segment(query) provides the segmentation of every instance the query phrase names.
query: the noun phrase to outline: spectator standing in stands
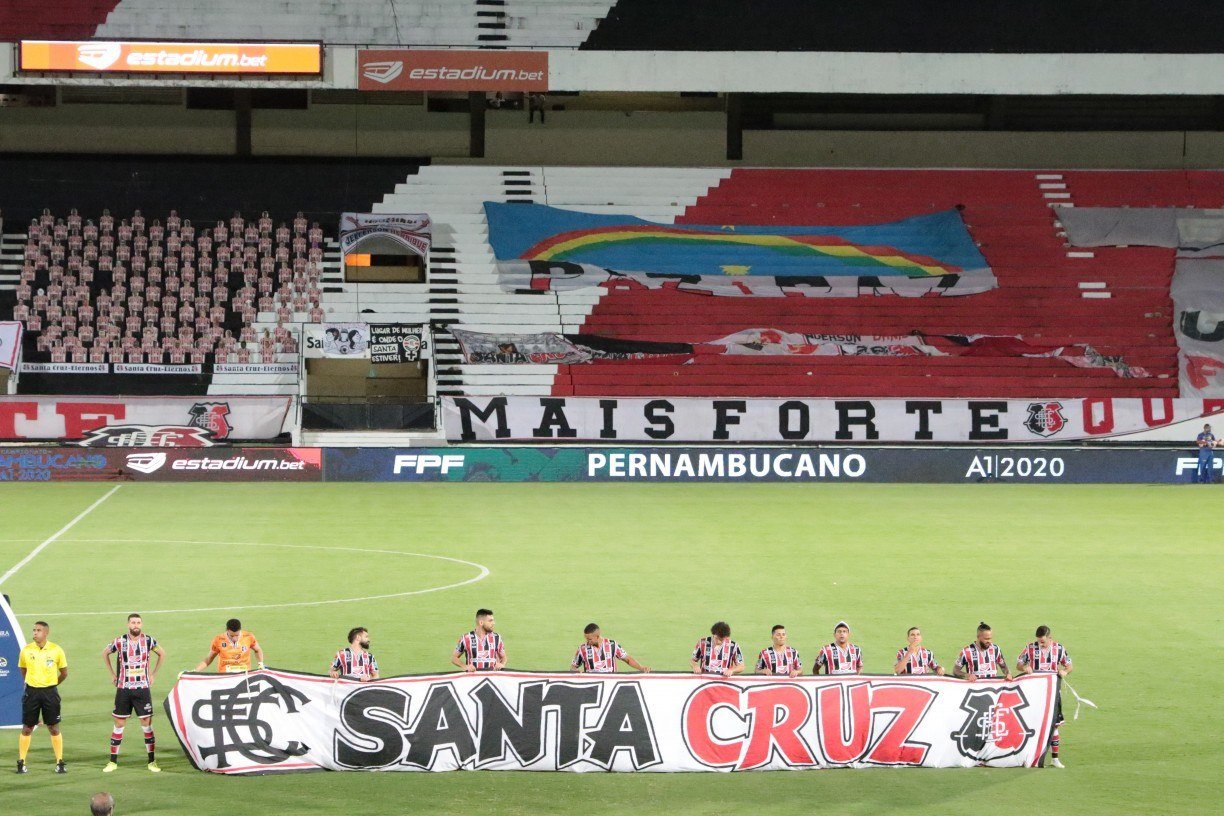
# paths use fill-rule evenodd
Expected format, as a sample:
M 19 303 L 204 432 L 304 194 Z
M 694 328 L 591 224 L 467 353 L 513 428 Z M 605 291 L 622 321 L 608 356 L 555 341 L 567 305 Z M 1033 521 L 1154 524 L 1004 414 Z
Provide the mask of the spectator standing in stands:
M 710 635 L 701 639 L 697 642 L 690 659 L 691 670 L 695 674 L 714 674 L 729 677 L 744 671 L 744 663 L 741 650 L 738 644 L 730 639 L 731 631 L 730 625 L 723 621 L 718 621 L 710 628 Z
M 861 674 L 863 665 L 862 654 L 859 646 L 851 642 L 849 625 L 844 620 L 837 623 L 834 630 L 834 641 L 823 647 L 817 657 L 812 674 L 820 674 L 822 669 L 826 675 L 840 675 Z
M 379 665 L 369 649 L 370 641 L 368 630 L 363 627 L 355 627 L 348 632 L 348 647 L 336 652 L 328 674 L 334 679 L 342 678 L 367 682 L 379 679 Z
M 1216 444 L 1216 439 L 1209 424 L 1205 424 L 1201 433 L 1196 436 L 1196 443 L 1198 450 L 1198 460 L 1196 474 L 1196 483 L 1207 484 L 1212 483 L 1213 473 L 1214 455 L 1213 451 Z
M 451 657 L 451 663 L 467 672 L 500 671 L 507 665 L 505 643 L 495 629 L 494 612 L 490 609 L 482 608 L 476 611 L 475 628 L 461 637 Z
M 541 93 L 529 93 L 527 97 L 529 113 L 529 123 L 533 123 L 537 111 L 540 116 L 540 121 L 542 125 L 545 123 L 546 103 L 546 96 Z
M 112 816 L 114 812 L 114 800 L 111 794 L 104 792 L 100 792 L 92 796 L 90 800 L 90 812 L 91 816 Z

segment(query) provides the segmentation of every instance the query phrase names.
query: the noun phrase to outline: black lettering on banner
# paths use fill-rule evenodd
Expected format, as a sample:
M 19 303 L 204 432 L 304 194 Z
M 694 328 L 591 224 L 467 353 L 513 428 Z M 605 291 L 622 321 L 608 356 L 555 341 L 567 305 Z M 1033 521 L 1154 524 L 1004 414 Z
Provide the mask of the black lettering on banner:
M 347 768 L 362 769 L 383 768 L 399 763 L 404 751 L 403 731 L 407 729 L 411 696 L 404 691 L 391 687 L 367 687 L 358 689 L 345 698 L 340 707 L 340 720 L 351 734 L 344 733 L 337 728 L 334 737 L 336 763 Z
M 717 440 L 728 440 L 730 435 L 727 429 L 730 425 L 738 425 L 740 421 L 740 416 L 747 411 L 747 404 L 745 400 L 715 400 L 712 404 L 716 414 L 716 420 L 713 438 Z
M 581 735 L 583 724 L 583 708 L 599 705 L 600 687 L 589 684 L 576 685 L 572 684 L 554 682 L 548 684 L 541 703 L 542 707 L 554 707 L 558 709 L 557 737 L 558 769 L 565 768 L 581 759 Z
M 913 439 L 917 441 L 926 441 L 933 440 L 934 436 L 930 428 L 930 414 L 942 414 L 942 403 L 937 400 L 912 400 L 905 403 L 905 411 L 907 415 L 918 413 L 919 419 L 919 425 Z
M 283 748 L 274 744 L 271 724 L 260 716 L 262 707 L 274 708 L 285 714 L 296 714 L 310 702 L 306 695 L 271 676 L 261 675 L 249 680 L 244 680 L 229 688 L 213 690 L 209 696 L 196 701 L 191 710 L 192 722 L 198 727 L 212 730 L 213 745 L 199 745 L 201 761 L 217 756 L 217 770 L 231 767 L 229 756 L 232 751 L 250 763 L 271 766 L 291 758 L 307 754 L 311 748 L 297 741 L 290 741 Z
M 532 435 L 536 438 L 577 438 L 577 431 L 569 425 L 564 409 L 566 402 L 565 398 L 540 398 L 540 403 L 543 410 L 543 414 L 539 426 L 533 430 Z M 555 425 L 556 433 L 554 434 L 552 430 Z
M 662 426 L 657 428 L 647 427 L 644 432 L 653 439 L 666 439 L 672 436 L 675 430 L 674 421 L 667 415 L 675 411 L 674 406 L 670 401 L 662 399 L 648 401 L 644 407 L 644 414 L 647 421 L 652 425 Z
M 1198 326 L 1201 313 L 1197 310 L 1182 312 L 1180 320 L 1180 330 L 1187 338 L 1209 342 L 1218 342 L 1224 339 L 1224 321 L 1217 321 L 1213 327 L 1206 331 L 1200 331 Z
M 865 439 L 874 440 L 879 438 L 879 433 L 874 421 L 876 413 L 874 406 L 870 401 L 835 401 L 835 407 L 838 413 L 838 429 L 835 434 L 835 440 L 851 440 L 855 439 L 852 426 L 861 425 L 865 430 Z
M 585 736 L 590 747 L 584 746 L 588 759 L 609 770 L 618 751 L 626 751 L 630 754 L 634 770 L 641 770 L 661 762 L 660 753 L 639 683 L 624 683 L 616 686 L 596 728 Z
M 971 414 L 971 427 L 969 435 L 969 440 L 1001 440 L 1009 438 L 1007 428 L 1000 428 L 1000 414 L 1008 412 L 1008 405 L 1006 401 L 970 401 L 967 403 Z
M 453 686 L 449 683 L 431 685 L 411 733 L 407 734 L 410 744 L 404 763 L 425 769 L 430 768 L 438 751 L 447 748 L 453 749 L 460 764 L 472 759 L 477 753 L 470 726 L 460 704 Z
M 461 427 L 460 441 L 472 441 L 477 438 L 473 428 L 472 419 L 473 415 L 482 422 L 487 422 L 496 414 L 496 426 L 494 438 L 509 438 L 511 434 L 507 419 L 507 398 L 503 396 L 491 398 L 483 410 L 479 409 L 469 398 L 456 398 L 453 402 L 460 413 Z
M 800 400 L 789 400 L 779 405 L 779 435 L 786 440 L 797 440 L 805 438 L 810 430 L 810 415 L 808 405 Z M 791 417 L 793 413 L 798 416 L 798 426 L 793 428 Z
M 618 436 L 615 426 L 615 412 L 618 405 L 618 401 L 614 399 L 600 399 L 599 403 L 602 414 L 602 426 L 599 435 L 601 439 L 616 439 Z
M 469 694 L 479 705 L 480 726 L 477 762 L 481 764 L 504 760 L 507 746 L 524 766 L 541 759 L 544 751 L 543 744 L 542 699 L 545 682 L 520 684 L 517 711 L 508 703 L 492 681 L 486 679 Z

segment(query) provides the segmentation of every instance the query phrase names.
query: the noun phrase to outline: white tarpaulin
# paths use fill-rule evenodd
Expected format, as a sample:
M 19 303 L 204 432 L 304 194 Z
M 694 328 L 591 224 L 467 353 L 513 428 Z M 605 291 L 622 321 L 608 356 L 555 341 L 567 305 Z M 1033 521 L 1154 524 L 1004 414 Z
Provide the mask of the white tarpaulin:
M 1224 397 L 1224 289 L 1224 260 L 1182 259 L 1177 261 L 1171 284 L 1171 295 L 1175 311 L 1174 332 L 1179 350 L 1179 386 L 1181 396 L 1205 398 Z
M 635 442 L 1009 442 L 1054 442 L 1096 439 L 1191 440 L 1198 431 L 1192 425 L 1202 417 L 1224 410 L 1224 400 L 1155 398 L 1026 399 L 747 399 L 743 398 L 482 397 L 443 397 L 443 420 L 448 441 Z
M 890 766 L 939 767 L 1025 767 L 1037 765 L 1047 748 L 1058 685 L 1055 675 L 1029 675 L 1014 681 L 968 682 L 947 677 L 722 677 L 685 674 L 585 675 L 512 672 L 409 676 L 364 683 L 266 669 L 248 675 L 181 675 L 164 706 L 191 763 L 200 770 L 232 774 L 269 773 L 323 769 L 410 771 L 486 770 L 662 772 L 807 769 Z
M 151 397 L 121 396 L 58 396 L 13 395 L 0 397 L 0 440 L 77 440 L 87 437 L 117 437 L 127 428 L 141 427 L 143 433 L 156 428 L 173 429 L 194 428 L 206 431 L 211 441 L 272 439 L 279 435 L 294 398 L 284 395 L 239 396 L 167 396 Z

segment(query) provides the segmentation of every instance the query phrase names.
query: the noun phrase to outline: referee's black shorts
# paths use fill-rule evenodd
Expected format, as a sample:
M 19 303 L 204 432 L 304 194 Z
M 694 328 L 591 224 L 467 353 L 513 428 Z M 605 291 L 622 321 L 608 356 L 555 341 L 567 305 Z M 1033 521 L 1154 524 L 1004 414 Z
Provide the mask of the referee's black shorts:
M 61 720 L 61 702 L 57 686 L 39 688 L 26 685 L 22 700 L 22 723 L 24 727 L 31 728 L 35 727 L 41 719 L 42 723 L 48 726 L 57 725 Z

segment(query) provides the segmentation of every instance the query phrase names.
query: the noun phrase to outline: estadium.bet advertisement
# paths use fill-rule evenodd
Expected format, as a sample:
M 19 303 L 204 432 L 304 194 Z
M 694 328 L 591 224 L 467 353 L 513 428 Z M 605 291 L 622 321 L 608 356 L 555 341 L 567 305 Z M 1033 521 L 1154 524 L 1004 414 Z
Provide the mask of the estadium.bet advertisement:
M 1193 451 L 1162 448 L 1127 449 L 962 447 L 958 448 L 849 447 L 803 448 L 642 447 L 638 448 L 505 446 L 501 447 L 368 448 L 273 447 L 139 448 L 31 447 L 0 447 L 0 481 L 443 482 L 692 482 L 1041 483 L 1133 483 L 1174 484 L 1195 482 L 1198 459 Z M 1213 481 L 1220 481 L 1224 456 L 1212 460 Z

